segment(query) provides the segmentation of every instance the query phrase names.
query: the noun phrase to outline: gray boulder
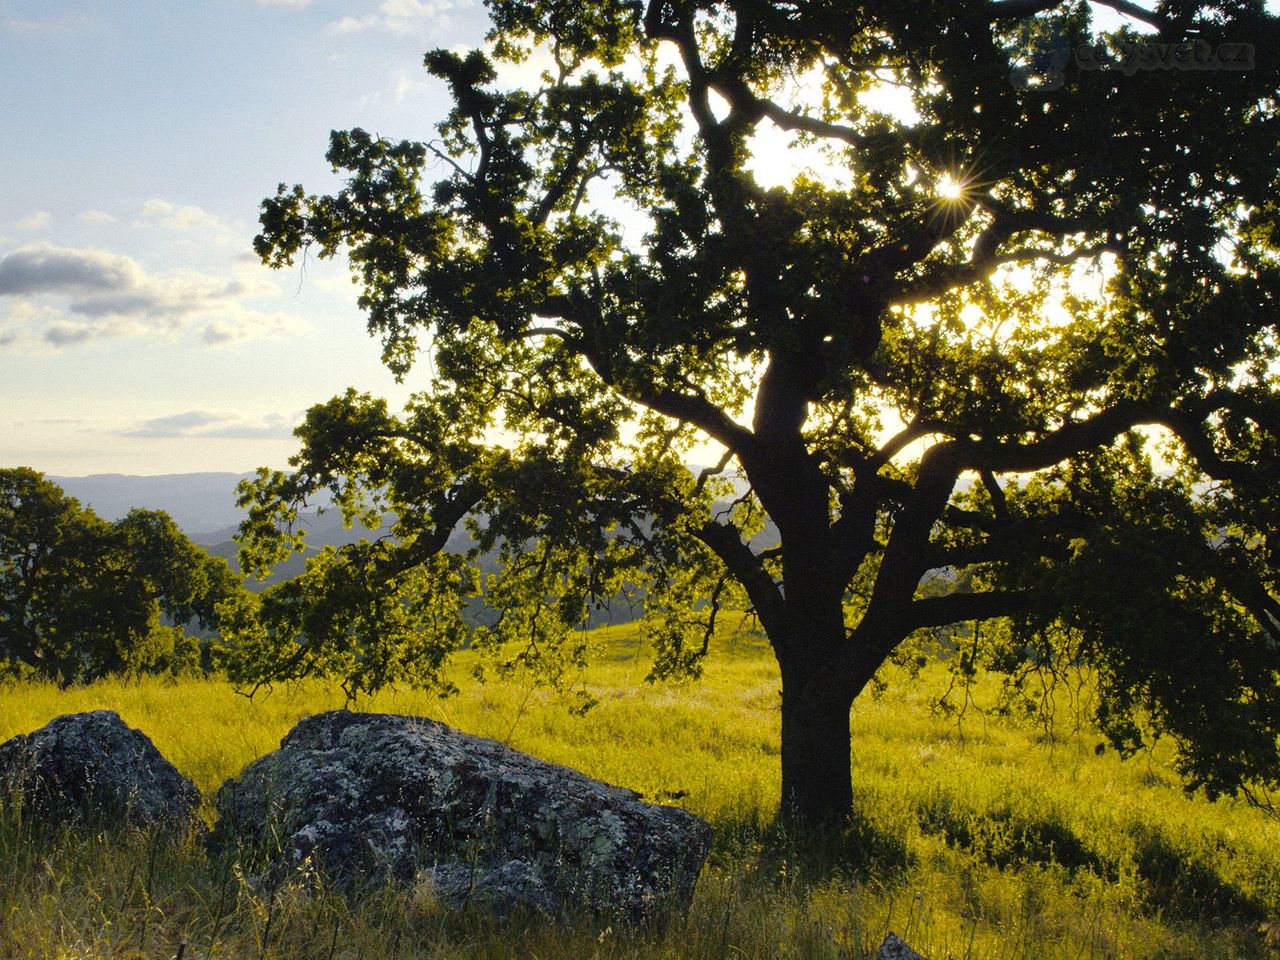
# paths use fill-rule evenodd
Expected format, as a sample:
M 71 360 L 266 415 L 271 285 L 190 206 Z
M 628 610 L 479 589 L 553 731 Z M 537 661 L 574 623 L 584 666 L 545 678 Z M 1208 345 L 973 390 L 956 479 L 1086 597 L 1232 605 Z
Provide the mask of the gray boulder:
M 899 937 L 894 932 L 888 932 L 876 955 L 876 960 L 926 960 L 922 956 L 913 950 Z
M 555 916 L 576 908 L 641 920 L 687 906 L 712 835 L 707 823 L 683 810 L 641 802 L 636 794 L 427 719 L 336 711 L 305 719 L 285 737 L 279 750 L 256 761 L 218 791 L 216 805 L 219 819 L 210 840 L 216 852 L 236 849 L 243 863 L 279 878 L 309 864 L 331 879 L 346 883 L 379 883 L 391 880 L 429 884 L 446 904 L 482 903 L 500 909 L 515 907 Z
M 48 824 L 84 819 L 98 825 L 127 824 L 137 826 L 160 824 L 181 828 L 193 825 L 200 798 L 199 790 L 160 754 L 147 736 L 125 724 L 115 711 L 100 710 L 61 716 L 29 735 L 20 735 L 0 745 L 0 786 L 4 798 L 19 797 L 26 808 Z

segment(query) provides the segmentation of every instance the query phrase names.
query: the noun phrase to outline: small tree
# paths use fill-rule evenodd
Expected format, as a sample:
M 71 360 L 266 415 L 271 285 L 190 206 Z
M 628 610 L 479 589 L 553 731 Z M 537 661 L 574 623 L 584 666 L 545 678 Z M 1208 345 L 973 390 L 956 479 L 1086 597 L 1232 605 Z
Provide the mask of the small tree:
M 455 105 L 431 142 L 392 142 L 357 130 L 333 133 L 328 158 L 347 181 L 330 197 L 284 186 L 264 204 L 257 253 L 278 268 L 308 252 L 349 258 L 385 362 L 402 377 L 422 354 L 431 361 L 424 390 L 396 417 L 378 400 L 351 393 L 310 410 L 291 475 L 264 471 L 245 491 L 244 563 L 261 569 L 289 554 L 297 508 L 326 487 L 349 518 L 392 511 L 395 537 L 322 554 L 302 579 L 275 589 L 243 624 L 242 678 L 264 680 L 327 672 L 363 691 L 402 676 L 429 685 L 464 632 L 458 610 L 477 581 L 471 558 L 442 550 L 463 520 L 502 561 L 485 594 L 501 616 L 474 638 L 548 674 L 584 656 L 572 627 L 626 584 L 642 586 L 659 672 L 696 670 L 719 605 L 736 593 L 762 624 L 782 670 L 782 792 L 789 809 L 812 821 L 843 816 L 851 807 L 849 707 L 881 667 L 917 631 L 956 622 L 998 620 L 984 658 L 995 665 L 1087 663 L 1097 667 L 1101 725 L 1123 751 L 1160 732 L 1175 738 L 1188 782 L 1216 792 L 1280 780 L 1280 618 L 1276 575 L 1280 142 L 1277 21 L 1258 0 L 1066 3 L 1049 0 L 951 0 L 940 4 L 494 0 L 490 53 L 430 52 L 426 69 L 449 86 Z M 786 186 L 763 186 L 759 135 L 771 127 L 825 158 Z M 536 89 L 502 89 L 499 68 L 535 55 L 548 64 Z M 708 442 L 724 453 L 717 466 L 692 476 L 684 463 Z M 1127 26 L 1103 35 L 1090 17 L 1095 10 L 1122 14 Z M 766 549 L 750 538 L 767 515 L 781 539 Z M 945 594 L 921 588 L 940 572 L 964 586 Z M 877 108 L 883 89 L 903 92 L 897 110 Z
M 113 673 L 200 669 L 202 652 L 180 627 L 194 620 L 206 628 L 217 624 L 214 607 L 243 589 L 222 558 L 214 558 L 190 541 L 164 512 L 137 509 L 111 524 L 63 493 L 61 488 L 30 468 L 0 469 L 0 664 L 67 683 L 90 680 Z

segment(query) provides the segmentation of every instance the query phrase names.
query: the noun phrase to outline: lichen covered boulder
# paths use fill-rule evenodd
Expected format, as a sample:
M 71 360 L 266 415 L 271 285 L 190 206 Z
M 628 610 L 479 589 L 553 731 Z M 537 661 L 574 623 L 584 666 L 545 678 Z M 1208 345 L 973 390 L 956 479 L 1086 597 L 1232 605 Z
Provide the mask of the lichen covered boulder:
M 915 951 L 893 932 L 888 932 L 876 955 L 876 960 L 926 960 Z
M 427 719 L 336 711 L 305 719 L 285 737 L 279 750 L 257 760 L 219 790 L 216 802 L 218 820 L 210 841 L 218 852 L 235 851 L 250 870 L 280 873 L 312 866 L 331 880 L 348 883 L 414 882 L 432 886 L 446 904 L 482 903 L 499 909 L 516 907 L 552 915 L 579 908 L 642 920 L 687 905 L 710 843 L 711 829 L 704 821 L 682 810 L 642 802 L 636 794 Z
M 126 824 L 140 827 L 155 824 L 183 828 L 196 824 L 195 815 L 201 799 L 198 789 L 159 753 L 146 734 L 127 726 L 114 710 L 97 711 L 59 716 L 31 734 L 20 735 L 0 745 L 0 789 L 5 802 L 21 801 L 25 809 L 46 823 L 60 823 L 72 820 L 88 821 L 98 825 Z

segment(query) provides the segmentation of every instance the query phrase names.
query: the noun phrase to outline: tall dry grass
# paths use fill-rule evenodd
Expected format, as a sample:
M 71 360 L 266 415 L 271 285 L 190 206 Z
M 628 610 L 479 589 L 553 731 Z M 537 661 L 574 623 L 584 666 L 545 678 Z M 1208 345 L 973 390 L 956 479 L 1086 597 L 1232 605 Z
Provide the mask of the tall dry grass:
M 567 709 L 575 701 L 515 680 L 470 685 L 459 662 L 461 695 L 444 701 L 412 691 L 385 692 L 356 708 L 431 716 L 706 816 L 717 838 L 688 915 L 655 930 L 630 929 L 584 917 L 570 924 L 442 910 L 424 889 L 388 888 L 354 899 L 305 881 L 268 895 L 190 840 L 79 829 L 47 833 L 10 805 L 0 808 L 0 957 L 467 958 L 865 957 L 891 928 L 930 958 L 1280 958 L 1280 825 L 1242 804 L 1184 795 L 1163 749 L 1127 762 L 1094 751 L 1100 737 L 1064 698 L 1052 733 L 1033 718 L 997 717 L 981 707 L 996 700 L 994 683 L 980 683 L 963 718 L 939 715 L 929 704 L 947 682 L 943 666 L 934 664 L 915 680 L 889 667 L 883 696 L 860 700 L 853 712 L 857 814 L 845 833 L 804 845 L 771 826 L 778 804 L 778 675 L 758 637 L 725 634 L 700 683 L 654 686 L 641 682 L 648 668 L 633 628 L 600 630 L 601 657 L 582 679 L 600 704 L 581 719 Z M 31 684 L 0 688 L 0 741 L 64 713 L 109 706 L 142 731 L 211 799 L 219 784 L 275 745 L 300 717 L 343 705 L 340 692 L 311 683 L 245 699 L 219 681 L 109 681 L 71 690 Z

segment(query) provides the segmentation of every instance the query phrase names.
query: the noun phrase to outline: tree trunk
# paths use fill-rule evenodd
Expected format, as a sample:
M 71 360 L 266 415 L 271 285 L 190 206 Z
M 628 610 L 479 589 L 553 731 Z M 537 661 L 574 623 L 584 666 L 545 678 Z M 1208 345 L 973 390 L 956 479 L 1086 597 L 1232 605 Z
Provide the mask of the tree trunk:
M 836 676 L 815 671 L 806 676 L 797 676 L 783 667 L 781 758 L 783 815 L 807 827 L 840 825 L 850 816 L 852 801 L 850 713 L 852 701 L 843 690 Z
M 774 609 L 766 626 L 782 672 L 782 817 L 795 821 L 805 831 L 844 824 L 852 811 L 850 711 L 857 688 L 838 667 L 848 643 L 843 602 L 846 580 L 831 527 L 831 485 L 805 444 L 800 430 L 807 416 L 807 393 L 814 370 L 810 359 L 774 354 L 760 384 L 753 423 L 758 444 L 742 463 L 762 505 L 778 527 L 781 552 L 781 609 Z

